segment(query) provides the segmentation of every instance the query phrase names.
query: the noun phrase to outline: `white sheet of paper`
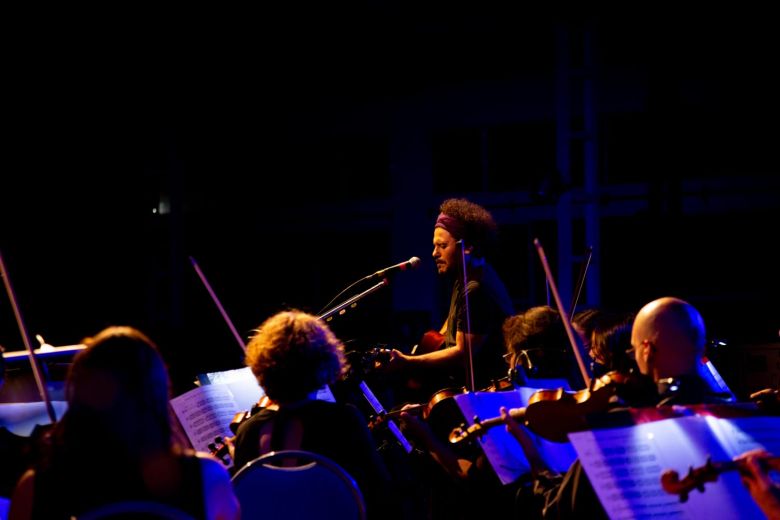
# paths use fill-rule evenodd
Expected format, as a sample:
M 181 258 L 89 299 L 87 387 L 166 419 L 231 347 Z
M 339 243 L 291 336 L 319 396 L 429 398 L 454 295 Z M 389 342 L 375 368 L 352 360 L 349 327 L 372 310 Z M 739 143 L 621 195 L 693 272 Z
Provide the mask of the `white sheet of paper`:
M 173 398 L 170 403 L 195 450 L 209 452 L 208 446 L 218 436 L 228 437 L 233 435 L 229 427 L 236 413 L 242 410 L 237 403 L 229 385 L 213 384 L 195 388 L 177 397 Z
M 205 374 L 205 378 L 201 376 L 199 379 L 202 382 L 206 381 L 210 384 L 219 384 L 228 385 L 232 392 L 239 406 L 243 410 L 250 410 L 265 394 L 264 390 L 258 385 L 257 380 L 249 367 L 244 368 Z M 331 402 L 336 402 L 335 398 L 329 386 L 325 385 L 317 393 L 316 399 Z
M 216 436 L 228 437 L 233 436 L 229 426 L 237 413 L 248 411 L 261 400 L 265 393 L 249 367 L 205 374 L 197 376 L 202 385 L 172 399 L 170 403 L 194 449 L 201 451 L 210 452 L 208 445 L 214 442 Z M 317 399 L 335 402 L 335 399 L 329 387 L 325 386 L 317 393 Z
M 14 434 L 21 436 L 29 436 L 37 425 L 47 425 L 51 423 L 46 407 L 45 402 L 26 402 L 24 403 L 4 403 L 0 404 L 0 427 L 4 427 Z M 67 409 L 67 402 L 63 401 L 52 401 L 52 405 L 54 409 L 57 420 L 61 419 Z
M 491 428 L 478 441 L 488 460 L 502 483 L 509 484 L 531 470 L 528 461 L 519 443 L 502 425 Z M 473 419 L 475 415 L 483 420 L 500 416 L 499 407 L 504 406 L 508 408 L 520 408 L 526 406 L 531 395 L 536 392 L 537 388 L 522 387 L 513 391 L 491 392 L 477 392 L 458 395 L 454 397 L 469 426 L 475 423 Z M 536 435 L 530 434 L 541 456 L 554 471 L 565 472 L 576 457 L 576 453 L 570 443 L 557 443 L 545 440 Z
M 628 427 L 580 432 L 569 435 L 587 474 L 609 517 L 614 520 L 634 518 L 747 519 L 764 517 L 742 484 L 736 471 L 722 473 L 716 482 L 706 483 L 704 492 L 692 491 L 687 502 L 681 503 L 678 497 L 665 492 L 661 487 L 660 478 L 663 471 L 670 469 L 677 471 L 682 480 L 691 467 L 700 467 L 705 464 L 708 456 L 714 461 L 727 461 L 746 450 L 761 446 L 776 453 L 780 445 L 780 418 L 770 417 L 727 419 L 699 416 L 691 416 L 647 423 Z
M 224 385 L 229 388 L 239 408 L 235 413 L 245 410 L 250 410 L 265 394 L 264 390 L 259 386 L 257 380 L 249 367 L 205 374 L 210 385 Z M 203 377 L 198 378 L 203 381 Z

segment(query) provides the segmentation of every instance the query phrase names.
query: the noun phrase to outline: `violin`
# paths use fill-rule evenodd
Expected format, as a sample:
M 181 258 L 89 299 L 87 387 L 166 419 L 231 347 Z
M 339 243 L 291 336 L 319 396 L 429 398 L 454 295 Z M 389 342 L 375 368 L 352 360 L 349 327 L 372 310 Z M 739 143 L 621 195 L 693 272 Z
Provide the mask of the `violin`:
M 409 405 L 405 408 L 389 412 L 383 416 L 389 418 L 395 417 L 403 412 L 418 414 L 426 421 L 437 436 L 442 439 L 450 439 L 453 425 L 463 420 L 462 412 L 453 398 L 459 395 L 467 393 L 466 386 L 454 388 L 445 388 L 434 393 L 427 403 L 413 405 Z M 509 375 L 491 382 L 489 386 L 479 391 L 482 392 L 496 392 L 513 390 L 517 388 L 516 375 L 510 371 Z M 375 422 L 369 424 L 370 429 L 377 424 L 381 424 L 382 416 Z
M 453 424 L 463 420 L 461 412 L 453 398 L 458 395 L 466 393 L 466 387 L 457 388 L 445 388 L 434 393 L 426 403 L 416 404 L 408 404 L 401 408 L 372 417 L 369 421 L 369 428 L 372 429 L 383 424 L 386 420 L 395 418 L 404 412 L 419 416 L 428 423 L 435 435 L 445 439 Z
M 739 461 L 713 462 L 708 456 L 706 463 L 702 466 L 695 468 L 691 467 L 687 475 L 681 480 L 677 471 L 671 470 L 665 470 L 661 476 L 661 486 L 667 493 L 679 495 L 681 502 L 686 502 L 691 491 L 697 488 L 700 492 L 704 492 L 704 483 L 717 481 L 718 475 L 724 472 L 736 470 L 739 471 L 744 471 L 744 463 Z M 780 457 L 770 457 L 761 463 L 768 466 L 780 464 Z
M 587 419 L 588 415 L 606 411 L 609 406 L 617 400 L 620 386 L 629 383 L 631 377 L 614 371 L 593 380 L 592 388 L 572 392 L 561 389 L 541 389 L 532 394 L 526 407 L 509 409 L 509 416 L 526 426 L 538 435 L 554 442 L 566 442 L 568 433 L 586 430 L 589 426 Z M 466 427 L 462 425 L 452 430 L 448 437 L 449 443 L 456 444 L 482 436 L 491 428 L 504 423 L 500 416 L 484 420 L 476 418 L 473 425 Z
M 240 412 L 235 414 L 229 426 L 233 435 L 229 437 L 218 436 L 214 438 L 213 442 L 208 444 L 209 453 L 213 456 L 222 461 L 225 466 L 229 466 L 231 463 L 233 448 L 233 443 L 239 428 L 245 421 L 261 410 L 266 408 L 273 409 L 278 409 L 278 406 L 269 399 L 266 394 L 249 410 Z
M 523 411 L 515 411 L 515 415 L 525 424 L 539 435 L 557 442 L 566 442 L 568 433 L 587 429 L 587 414 L 604 411 L 614 399 L 617 391 L 616 384 L 622 381 L 623 376 L 617 372 L 611 372 L 597 379 L 592 379 L 584 363 L 581 345 L 573 329 L 568 313 L 563 307 L 559 293 L 543 248 L 539 240 L 533 240 L 546 275 L 549 288 L 554 297 L 557 308 L 586 388 L 573 393 L 561 388 L 549 390 L 545 388 L 534 393 Z M 449 437 L 451 443 L 477 436 L 476 431 L 482 431 L 481 423 L 477 423 L 468 429 L 461 428 L 453 430 Z M 490 425 L 498 424 L 497 420 Z
M 404 408 L 369 416 L 368 428 L 372 430 L 385 424 L 389 420 L 396 419 L 401 413 L 420 414 L 424 417 L 429 404 L 421 404 L 409 405 Z
M 440 438 L 447 439 L 452 424 L 463 420 L 462 414 L 452 398 L 461 394 L 467 393 L 467 387 L 463 387 L 445 388 L 434 393 L 426 403 L 420 404 L 408 405 L 404 408 L 382 414 L 370 418 L 369 423 L 370 430 L 380 425 L 387 419 L 395 418 L 403 412 L 419 415 L 430 424 L 433 430 L 438 433 Z M 492 380 L 490 385 L 480 390 L 482 392 L 494 392 L 514 390 L 518 387 L 518 378 L 519 374 L 515 369 L 511 369 L 505 377 Z M 380 357 L 387 354 L 387 350 L 375 349 L 371 356 Z M 443 339 L 442 335 L 434 331 L 429 331 L 430 337 L 439 337 Z

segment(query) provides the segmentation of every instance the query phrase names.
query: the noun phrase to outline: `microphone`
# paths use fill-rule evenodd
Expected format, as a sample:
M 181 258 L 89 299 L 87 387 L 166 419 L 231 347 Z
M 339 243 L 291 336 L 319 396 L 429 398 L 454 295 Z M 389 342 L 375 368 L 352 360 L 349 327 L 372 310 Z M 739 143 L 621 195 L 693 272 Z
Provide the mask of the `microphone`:
M 367 279 L 378 278 L 384 277 L 394 271 L 399 270 L 404 271 L 410 269 L 417 268 L 422 261 L 417 257 L 411 257 L 408 261 L 402 262 L 384 269 L 378 271 L 367 277 Z

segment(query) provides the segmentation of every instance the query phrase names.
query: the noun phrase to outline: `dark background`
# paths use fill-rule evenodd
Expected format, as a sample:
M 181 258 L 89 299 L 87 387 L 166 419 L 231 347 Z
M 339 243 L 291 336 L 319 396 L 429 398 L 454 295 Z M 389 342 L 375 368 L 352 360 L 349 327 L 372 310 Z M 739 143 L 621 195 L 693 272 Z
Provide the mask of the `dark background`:
M 424 260 L 420 270 L 397 277 L 393 288 L 372 295 L 332 326 L 351 345 L 414 343 L 422 331 L 439 325 L 443 298 L 429 258 L 431 230 L 441 200 L 463 195 L 492 209 L 502 229 L 495 259 L 519 310 L 546 302 L 544 279 L 531 243 L 539 236 L 555 259 L 557 234 L 555 206 L 563 195 L 581 193 L 585 180 L 582 148 L 572 147 L 570 173 L 557 171 L 555 75 L 560 63 L 556 48 L 561 29 L 569 36 L 576 69 L 587 28 L 597 60 L 598 182 L 604 188 L 598 241 L 599 289 L 586 302 L 630 311 L 661 295 L 687 298 L 703 312 L 711 338 L 727 342 L 722 371 L 742 390 L 749 372 L 765 374 L 776 369 L 753 346 L 777 343 L 780 311 L 776 252 L 779 209 L 777 34 L 772 17 L 760 12 L 535 12 L 491 2 L 460 8 L 445 2 L 352 2 L 333 5 L 313 2 L 266 6 L 252 10 L 60 11 L 9 14 L 4 76 L 4 133 L 0 244 L 29 331 L 56 345 L 72 344 L 110 324 L 133 324 L 160 342 L 180 393 L 197 373 L 241 366 L 242 352 L 189 262 L 195 257 L 243 339 L 274 311 L 292 306 L 316 313 L 342 289 L 362 276 L 415 255 Z M 9 300 L 0 297 L 0 344 L 12 351 L 23 347 Z M 582 218 L 574 219 L 575 254 L 586 249 Z M 583 108 L 575 101 L 570 120 L 573 127 L 583 126 Z

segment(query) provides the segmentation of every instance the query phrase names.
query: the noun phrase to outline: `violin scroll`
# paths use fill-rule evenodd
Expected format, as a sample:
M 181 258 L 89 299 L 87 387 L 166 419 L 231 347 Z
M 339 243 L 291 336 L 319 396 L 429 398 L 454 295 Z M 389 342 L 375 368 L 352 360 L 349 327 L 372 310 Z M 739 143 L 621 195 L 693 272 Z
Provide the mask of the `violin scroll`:
M 483 435 L 488 430 L 482 424 L 478 417 L 474 417 L 474 424 L 468 426 L 464 423 L 452 430 L 448 437 L 449 442 L 452 444 L 458 444 Z
M 681 503 L 687 501 L 690 492 L 696 489 L 703 493 L 705 483 L 717 481 L 718 475 L 727 471 L 737 470 L 741 472 L 748 472 L 745 466 L 745 462 L 740 458 L 730 461 L 713 463 L 709 457 L 704 465 L 696 468 L 691 467 L 687 475 L 681 480 L 678 473 L 673 470 L 667 470 L 661 476 L 661 485 L 666 492 L 679 495 Z M 767 469 L 780 467 L 780 457 L 766 455 L 760 462 L 763 468 Z
M 746 474 L 750 472 L 743 457 L 724 462 L 712 462 L 708 456 L 705 465 L 695 468 L 690 468 L 687 475 L 681 481 L 679 474 L 673 470 L 664 471 L 661 477 L 661 487 L 668 493 L 680 495 L 680 502 L 688 501 L 688 495 L 695 489 L 704 492 L 704 483 L 716 481 L 721 473 L 735 470 Z M 773 469 L 780 469 L 780 457 L 767 454 L 758 461 L 761 467 L 766 471 Z
M 220 461 L 226 466 L 230 466 L 232 462 L 233 452 L 233 445 L 234 437 L 225 438 L 221 436 L 216 436 L 213 442 L 208 444 L 209 453 Z
M 709 456 L 706 463 L 703 466 L 696 468 L 691 467 L 687 475 L 681 480 L 677 471 L 671 470 L 665 470 L 661 476 L 661 483 L 662 487 L 667 493 L 680 495 L 680 502 L 687 502 L 690 492 L 697 488 L 700 492 L 704 492 L 704 484 L 708 482 L 714 482 L 717 480 L 719 473 L 735 467 L 733 463 L 713 463 Z
M 496 426 L 504 424 L 503 420 L 500 416 L 484 420 L 480 420 L 476 415 L 473 420 L 474 424 L 467 426 L 463 424 L 453 429 L 449 434 L 448 439 L 451 444 L 459 444 L 482 436 L 490 429 Z M 525 418 L 526 408 L 515 408 L 508 410 L 510 418 L 519 422 L 525 423 Z

